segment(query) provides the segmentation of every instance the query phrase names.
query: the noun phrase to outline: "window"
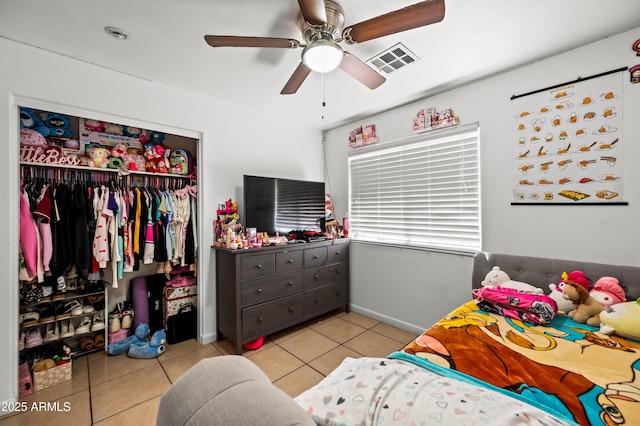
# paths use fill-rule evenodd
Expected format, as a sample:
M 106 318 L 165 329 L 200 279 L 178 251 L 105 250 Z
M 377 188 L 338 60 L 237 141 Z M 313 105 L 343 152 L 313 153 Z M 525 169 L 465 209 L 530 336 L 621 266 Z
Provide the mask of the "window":
M 479 128 L 475 125 L 430 134 L 423 134 L 404 140 L 374 146 L 355 152 L 349 156 L 349 193 L 350 237 L 360 240 L 416 246 L 451 251 L 475 252 L 481 248 L 480 219 L 479 142 Z

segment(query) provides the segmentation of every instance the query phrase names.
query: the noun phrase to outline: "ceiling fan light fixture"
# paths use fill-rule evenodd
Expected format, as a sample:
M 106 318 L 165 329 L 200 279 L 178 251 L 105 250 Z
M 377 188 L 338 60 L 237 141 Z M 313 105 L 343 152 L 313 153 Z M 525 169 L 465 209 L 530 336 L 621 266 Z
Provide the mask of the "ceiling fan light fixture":
M 317 72 L 324 73 L 334 70 L 341 62 L 344 54 L 341 47 L 331 40 L 323 38 L 313 41 L 305 47 L 302 53 L 302 60 L 304 64 L 312 70 Z

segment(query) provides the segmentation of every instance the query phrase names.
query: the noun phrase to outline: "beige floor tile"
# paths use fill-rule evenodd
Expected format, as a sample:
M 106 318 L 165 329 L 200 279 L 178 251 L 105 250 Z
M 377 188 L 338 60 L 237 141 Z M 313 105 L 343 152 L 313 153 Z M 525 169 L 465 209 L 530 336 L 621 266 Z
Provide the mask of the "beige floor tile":
M 290 373 L 274 382 L 274 385 L 286 393 L 293 398 L 297 396 L 306 390 L 314 386 L 322 380 L 325 377 L 312 368 L 304 364 L 303 366 Z
M 355 358 L 360 358 L 362 355 L 355 351 L 344 346 L 339 346 L 309 362 L 309 366 L 310 366 L 317 370 L 322 374 L 326 376 L 337 367 L 341 364 L 344 359 L 348 357 Z
M 380 322 L 374 319 L 355 312 L 350 312 L 340 317 L 342 319 L 351 322 L 360 326 L 368 329 L 374 326 Z
M 269 378 L 272 382 L 288 374 L 303 365 L 303 362 L 280 347 L 276 345 L 264 350 L 248 356 L 248 359 L 255 363 Z
M 339 343 L 343 343 L 364 332 L 366 329 L 354 323 L 339 318 L 335 318 L 328 321 L 323 322 L 311 328 L 313 330 Z
M 165 361 L 182 355 L 191 351 L 196 350 L 203 346 L 195 339 L 192 339 L 175 344 L 170 345 L 165 343 L 165 352 L 156 358 L 161 363 Z
M 307 330 L 307 325 L 303 323 L 304 324 L 299 324 L 281 331 L 268 336 L 266 337 L 270 340 L 278 344 Z
M 235 355 L 235 344 L 227 339 L 217 342 L 213 342 L 212 345 L 216 347 L 222 354 L 227 355 Z M 249 350 L 243 349 L 242 355 L 246 357 L 268 348 L 276 344 L 267 337 L 260 348 L 253 350 Z
M 129 374 L 95 386 L 91 384 L 91 394 L 94 422 L 100 421 L 158 396 L 162 395 L 170 387 L 170 382 L 159 363 L 156 360 L 156 364 L 146 368 L 138 370 Z
M 338 343 L 311 329 L 307 329 L 301 333 L 294 336 L 279 343 L 281 347 L 303 361 L 308 362 L 338 346 Z
M 151 366 L 158 365 L 157 359 L 137 359 L 131 358 L 124 354 L 123 355 L 111 356 L 104 353 L 95 353 L 89 355 L 88 363 L 89 367 L 89 379 L 92 386 L 120 377 L 125 376 L 129 374 Z
M 372 331 L 367 331 L 344 343 L 345 346 L 367 357 L 386 357 L 391 353 L 400 350 L 404 345 L 396 340 L 387 337 Z
M 91 404 L 89 392 L 82 391 L 74 394 L 69 395 L 54 401 L 35 401 L 36 405 L 29 403 L 26 412 L 6 418 L 0 416 L 0 425 L 5 426 L 25 426 L 45 424 L 48 426 L 88 426 L 92 424 L 91 415 Z
M 373 331 L 398 341 L 405 345 L 411 342 L 416 338 L 416 334 L 396 327 L 385 323 L 380 323 L 370 329 Z
M 108 418 L 102 421 L 95 423 L 96 426 L 120 426 L 124 425 L 149 426 L 155 426 L 157 418 L 157 414 L 161 397 L 159 396 L 139 404 L 129 409 Z
M 162 367 L 172 383 L 173 383 L 188 370 L 202 359 L 223 355 L 217 348 L 212 345 L 209 344 L 201 346 L 197 349 L 183 354 L 177 357 L 168 360 L 161 363 Z

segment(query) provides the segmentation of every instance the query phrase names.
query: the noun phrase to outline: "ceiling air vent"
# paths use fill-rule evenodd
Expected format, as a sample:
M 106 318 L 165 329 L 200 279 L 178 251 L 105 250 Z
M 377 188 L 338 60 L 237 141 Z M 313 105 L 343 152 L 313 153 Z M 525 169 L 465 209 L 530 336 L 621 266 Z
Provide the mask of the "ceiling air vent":
M 420 59 L 406 47 L 401 43 L 397 44 L 366 61 L 368 64 L 372 65 L 380 71 L 384 73 L 389 74 L 407 65 L 409 65 Z

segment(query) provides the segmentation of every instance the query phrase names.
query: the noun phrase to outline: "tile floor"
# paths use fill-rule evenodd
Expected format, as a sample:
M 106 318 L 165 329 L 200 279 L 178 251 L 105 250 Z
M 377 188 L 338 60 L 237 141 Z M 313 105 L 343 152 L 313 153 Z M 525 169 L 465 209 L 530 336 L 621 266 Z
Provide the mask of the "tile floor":
M 34 402 L 52 402 L 44 412 L 32 411 L 0 417 L 0 426 L 46 424 L 50 426 L 101 425 L 155 425 L 157 411 L 161 396 L 180 376 L 201 359 L 235 353 L 234 345 L 228 340 L 202 345 L 192 340 L 173 345 L 167 345 L 165 353 L 155 359 L 147 360 L 132 359 L 125 355 L 108 356 L 103 353 L 95 353 L 74 360 L 72 380 L 37 392 L 23 399 L 32 408 Z M 345 357 L 384 357 L 392 352 L 400 349 L 414 338 L 414 334 L 353 312 L 347 313 L 337 311 L 267 337 L 262 347 L 253 351 L 246 351 L 242 354 L 260 367 L 276 386 L 293 397 L 316 384 L 341 363 Z

